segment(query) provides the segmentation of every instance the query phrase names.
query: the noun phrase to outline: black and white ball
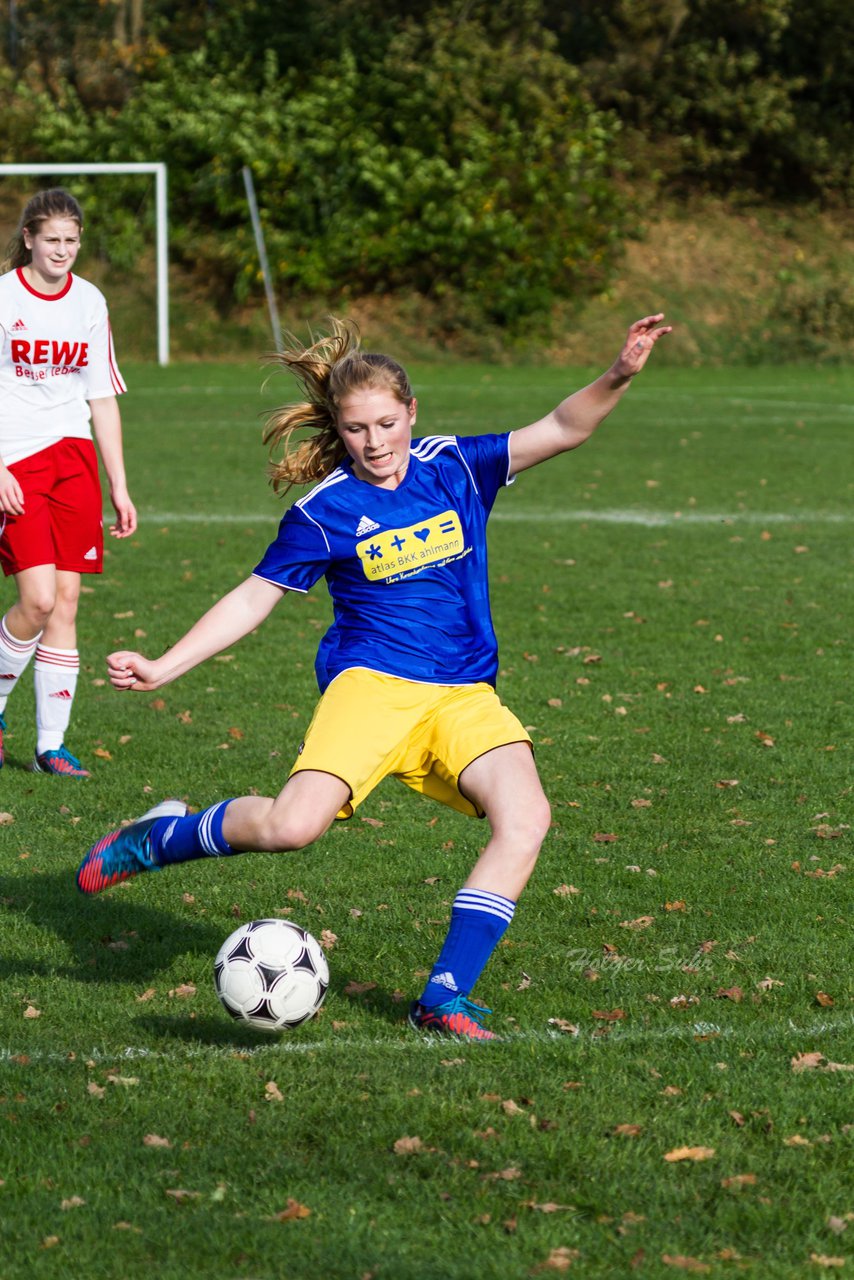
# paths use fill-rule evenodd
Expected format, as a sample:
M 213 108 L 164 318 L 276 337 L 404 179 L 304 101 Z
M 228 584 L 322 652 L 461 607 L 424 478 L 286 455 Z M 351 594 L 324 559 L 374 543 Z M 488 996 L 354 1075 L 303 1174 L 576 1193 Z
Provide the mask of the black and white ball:
M 317 940 L 299 925 L 283 919 L 257 919 L 242 925 L 223 942 L 215 960 L 214 977 L 217 994 L 226 1011 L 234 1018 L 260 1030 L 275 1032 L 295 1027 L 311 1018 L 320 1008 L 328 989 L 329 973 L 326 957 Z

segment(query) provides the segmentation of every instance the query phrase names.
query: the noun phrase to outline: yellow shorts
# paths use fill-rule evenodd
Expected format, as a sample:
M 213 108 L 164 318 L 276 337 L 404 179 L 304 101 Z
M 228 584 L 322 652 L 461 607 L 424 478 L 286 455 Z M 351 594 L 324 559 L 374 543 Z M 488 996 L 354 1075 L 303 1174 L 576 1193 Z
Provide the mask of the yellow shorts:
M 519 721 L 500 701 L 494 689 L 485 683 L 463 686 L 441 686 L 417 683 L 360 668 L 351 668 L 336 676 L 318 703 L 292 772 L 316 770 L 336 775 L 350 786 L 351 800 L 337 815 L 347 819 L 382 779 L 392 774 L 411 788 L 470 816 L 484 817 L 483 812 L 459 791 L 458 779 L 465 767 L 492 748 L 531 739 Z

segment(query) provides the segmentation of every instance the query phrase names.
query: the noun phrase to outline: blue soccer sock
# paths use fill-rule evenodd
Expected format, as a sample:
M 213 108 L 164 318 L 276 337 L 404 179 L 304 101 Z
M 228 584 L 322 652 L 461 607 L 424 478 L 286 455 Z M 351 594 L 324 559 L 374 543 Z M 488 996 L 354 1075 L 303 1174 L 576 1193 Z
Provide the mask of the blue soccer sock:
M 162 866 L 208 857 L 226 856 L 243 852 L 232 848 L 224 838 L 222 828 L 226 808 L 230 801 L 226 800 L 195 814 L 178 817 L 164 817 L 157 820 L 151 829 L 150 838 L 155 861 Z
M 516 903 L 510 899 L 488 891 L 476 889 L 461 889 L 454 900 L 449 929 L 442 949 L 419 1001 L 423 1005 L 430 1007 L 447 1002 L 458 994 L 469 994 L 513 917 Z

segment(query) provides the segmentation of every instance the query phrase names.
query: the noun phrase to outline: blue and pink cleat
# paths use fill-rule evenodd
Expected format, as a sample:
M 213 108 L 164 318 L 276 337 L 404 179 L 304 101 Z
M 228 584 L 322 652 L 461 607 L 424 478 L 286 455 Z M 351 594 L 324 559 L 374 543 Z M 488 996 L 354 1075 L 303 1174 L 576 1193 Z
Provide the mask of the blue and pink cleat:
M 93 895 L 146 871 L 160 870 L 160 864 L 155 859 L 150 836 L 152 828 L 159 819 L 167 817 L 181 817 L 187 814 L 187 805 L 175 799 L 164 801 L 148 811 L 133 823 L 108 833 L 90 847 L 78 870 L 76 880 L 78 889 L 84 894 Z
M 462 993 L 450 1000 L 437 1006 L 424 1006 L 415 1000 L 410 1007 L 408 1021 L 413 1028 L 420 1031 L 471 1041 L 492 1040 L 500 1039 L 495 1034 L 482 1026 L 482 1018 L 493 1011 L 472 1002 Z
M 83 767 L 80 761 L 69 752 L 63 743 L 59 748 L 46 751 L 35 755 L 32 768 L 34 772 L 77 778 L 86 778 L 91 776 L 90 772 Z

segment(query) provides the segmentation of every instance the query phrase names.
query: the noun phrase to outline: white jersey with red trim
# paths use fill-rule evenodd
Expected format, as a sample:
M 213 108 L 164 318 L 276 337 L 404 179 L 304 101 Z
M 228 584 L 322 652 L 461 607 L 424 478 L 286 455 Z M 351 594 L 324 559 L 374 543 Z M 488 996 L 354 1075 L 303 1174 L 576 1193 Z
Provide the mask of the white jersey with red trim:
M 115 359 L 106 302 L 101 292 L 91 283 L 70 273 L 65 288 L 55 295 L 40 294 L 29 285 L 20 268 L 0 276 L 0 459 L 7 465 L 38 452 L 64 438 L 91 438 L 90 400 L 122 394 L 126 389 Z

